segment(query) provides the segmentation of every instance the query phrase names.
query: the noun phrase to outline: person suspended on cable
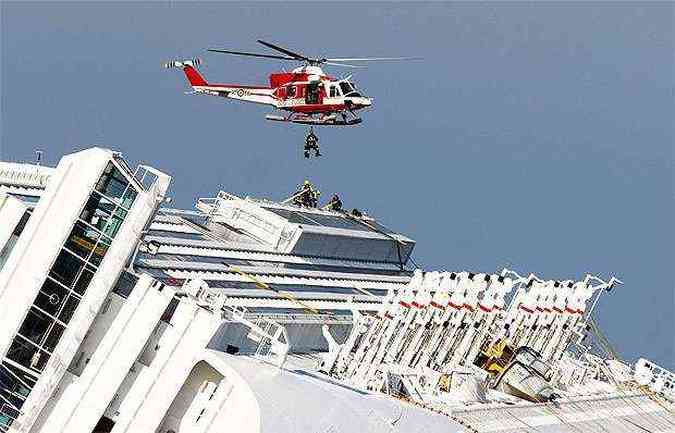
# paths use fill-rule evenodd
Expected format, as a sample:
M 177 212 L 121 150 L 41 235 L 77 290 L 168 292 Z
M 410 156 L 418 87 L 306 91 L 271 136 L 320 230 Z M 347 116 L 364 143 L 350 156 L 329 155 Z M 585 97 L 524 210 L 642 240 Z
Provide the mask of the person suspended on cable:
M 314 151 L 316 157 L 321 156 L 319 148 L 319 141 L 318 137 L 314 134 L 313 127 L 310 127 L 307 134 L 306 139 L 304 150 L 304 155 L 307 159 L 311 156 L 309 152 Z

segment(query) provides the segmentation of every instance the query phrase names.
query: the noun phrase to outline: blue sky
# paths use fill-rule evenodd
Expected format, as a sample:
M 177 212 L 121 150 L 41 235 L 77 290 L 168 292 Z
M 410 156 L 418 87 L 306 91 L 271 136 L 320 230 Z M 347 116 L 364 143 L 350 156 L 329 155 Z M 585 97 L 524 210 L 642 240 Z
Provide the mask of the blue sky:
M 151 164 L 174 175 L 173 193 L 176 206 L 191 207 L 197 197 L 213 197 L 219 189 L 280 200 L 307 176 L 319 186 L 326 198 L 339 191 L 346 206 L 364 209 L 389 226 L 417 240 L 415 259 L 429 269 L 495 271 L 505 266 L 551 278 L 581 277 L 585 272 L 618 276 L 626 283 L 603 299 L 598 311 L 601 326 L 622 355 L 631 360 L 643 355 L 674 369 L 675 201 L 673 169 L 674 72 L 673 3 L 384 3 L 121 3 L 1 2 L 2 109 L 0 158 L 14 160 L 32 159 L 34 148 L 44 149 L 48 163 L 55 164 L 62 154 L 96 144 L 120 150 L 131 161 Z M 160 68 L 164 60 L 202 56 L 202 73 L 212 81 L 265 84 L 268 74 L 294 65 L 206 53 L 208 47 L 263 51 L 254 41 L 260 37 L 316 56 L 423 56 L 425 61 L 374 65 L 354 73 L 354 81 L 375 103 L 358 128 L 319 129 L 324 158 L 308 161 L 300 156 L 304 127 L 265 122 L 266 108 L 187 94 L 182 73 Z M 338 77 L 355 71 L 326 69 Z

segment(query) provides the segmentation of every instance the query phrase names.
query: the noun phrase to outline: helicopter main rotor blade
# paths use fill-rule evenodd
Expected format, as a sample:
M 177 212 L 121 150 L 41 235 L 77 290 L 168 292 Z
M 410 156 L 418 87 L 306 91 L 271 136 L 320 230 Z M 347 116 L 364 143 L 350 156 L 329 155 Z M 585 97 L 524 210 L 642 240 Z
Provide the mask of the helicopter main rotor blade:
M 266 42 L 261 40 L 257 40 L 257 42 L 267 47 L 285 54 L 299 60 L 311 61 L 311 59 L 305 56 L 282 47 Z
M 370 58 L 331 58 L 321 59 L 330 62 L 340 62 L 361 61 L 395 61 L 418 60 L 423 60 L 423 57 L 374 57 Z
M 321 62 L 324 64 L 334 66 L 352 68 L 364 68 L 367 66 L 361 65 L 353 65 L 345 63 Z
M 295 61 L 299 59 L 293 57 L 289 57 L 274 55 L 262 54 L 246 52 L 235 51 L 215 49 L 208 49 L 208 51 L 212 52 L 228 54 L 253 57 L 267 58 L 285 60 L 291 60 Z

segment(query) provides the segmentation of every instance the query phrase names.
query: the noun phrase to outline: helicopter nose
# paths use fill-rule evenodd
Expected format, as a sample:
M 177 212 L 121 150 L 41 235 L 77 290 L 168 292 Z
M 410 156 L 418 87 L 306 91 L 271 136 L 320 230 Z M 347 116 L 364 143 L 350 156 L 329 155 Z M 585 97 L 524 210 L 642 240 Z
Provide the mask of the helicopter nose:
M 363 97 L 353 97 L 348 99 L 349 103 L 355 107 L 361 108 L 365 108 L 371 106 L 373 101 L 369 98 Z

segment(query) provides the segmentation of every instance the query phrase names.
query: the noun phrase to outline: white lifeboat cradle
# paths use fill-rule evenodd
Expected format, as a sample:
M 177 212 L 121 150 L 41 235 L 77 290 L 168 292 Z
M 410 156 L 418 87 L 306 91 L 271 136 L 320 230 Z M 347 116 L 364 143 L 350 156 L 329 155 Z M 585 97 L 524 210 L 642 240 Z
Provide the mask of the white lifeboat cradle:
M 330 350 L 323 360 L 321 369 L 324 373 L 362 389 L 397 396 L 443 412 L 456 402 L 485 401 L 488 393 L 492 400 L 546 402 L 563 396 L 574 380 L 582 382 L 593 365 L 586 361 L 591 347 L 583 344 L 591 315 L 603 291 L 622 283 L 613 277 L 607 281 L 590 275 L 579 281 L 545 281 L 532 274 L 525 277 L 507 269 L 495 274 L 416 271 L 405 289 L 390 292 L 383 299 L 378 313 L 374 315 L 353 311 L 354 319 L 353 329 L 343 344 L 338 344 L 326 327 L 323 332 L 329 343 Z M 490 348 L 500 343 L 516 348 L 499 373 L 482 368 L 476 363 Z M 569 359 L 577 361 L 575 374 L 559 374 L 560 365 L 569 366 Z M 505 296 L 514 291 L 510 304 L 506 305 Z

